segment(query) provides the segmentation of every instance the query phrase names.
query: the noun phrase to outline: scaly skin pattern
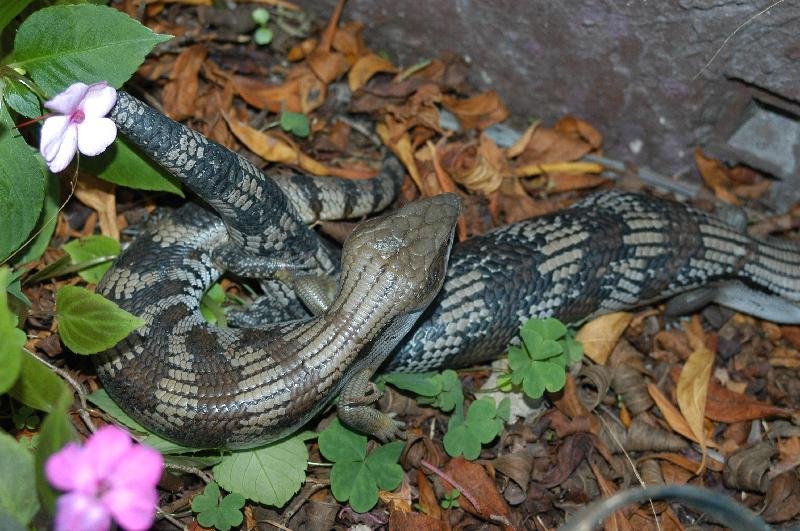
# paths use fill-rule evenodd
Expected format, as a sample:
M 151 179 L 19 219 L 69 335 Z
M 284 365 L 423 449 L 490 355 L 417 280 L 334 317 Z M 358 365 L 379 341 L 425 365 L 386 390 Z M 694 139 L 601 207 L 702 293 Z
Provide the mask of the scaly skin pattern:
M 224 225 L 216 216 L 196 205 L 188 204 L 131 244 L 98 286 L 98 292 L 144 320 L 146 324 L 97 359 L 98 374 L 109 394 L 139 422 L 166 438 L 194 447 L 248 447 L 268 442 L 292 432 L 330 402 L 352 375 L 366 368 L 379 366 L 410 328 L 441 287 L 460 205 L 455 195 L 444 195 L 418 202 L 380 218 L 374 218 L 359 225 L 344 244 L 340 292 L 324 315 L 255 329 L 220 328 L 207 323 L 200 314 L 199 300 L 222 272 L 214 265 L 211 250 L 229 239 Z
M 593 195 L 567 210 L 507 226 L 454 246 L 444 288 L 390 361 L 389 370 L 417 372 L 465 366 L 498 357 L 516 336 L 519 326 L 532 317 L 554 317 L 571 324 L 599 314 L 632 308 L 720 280 L 736 279 L 791 301 L 800 303 L 800 250 L 789 242 L 757 241 L 704 213 L 681 204 L 644 195 L 611 191 Z
M 348 381 L 365 381 L 365 370 L 374 371 L 400 342 L 387 367 L 394 370 L 420 371 L 467 365 L 501 355 L 527 318 L 554 316 L 571 323 L 608 311 L 630 308 L 720 280 L 735 279 L 789 301 L 800 302 L 800 253 L 791 244 L 756 241 L 707 215 L 675 202 L 615 191 L 597 194 L 562 212 L 508 226 L 454 246 L 445 276 L 443 272 L 449 247 L 445 219 L 453 216 L 453 205 L 439 204 L 441 217 L 411 219 L 420 212 L 412 205 L 374 231 L 366 228 L 343 253 L 339 295 L 324 316 L 308 318 L 290 290 L 279 288 L 274 273 L 288 270 L 305 274 L 336 274 L 340 259 L 304 224 L 313 220 L 365 215 L 389 204 L 397 191 L 403 174 L 391 158 L 376 179 L 355 182 L 299 176 L 272 180 L 242 158 L 185 127 L 170 120 L 122 92 L 112 115 L 122 133 L 176 176 L 214 210 L 187 204 L 131 244 L 108 272 L 97 290 L 129 311 L 144 318 L 147 324 L 96 360 L 105 389 L 129 414 L 158 434 L 192 447 L 241 447 L 258 445 L 296 430 L 341 390 L 355 404 L 362 389 L 350 390 Z M 199 312 L 199 298 L 225 269 L 261 279 L 266 293 L 242 328 L 218 328 L 205 323 Z M 436 298 L 413 325 L 432 297 Z M 423 263 L 428 276 L 418 274 Z

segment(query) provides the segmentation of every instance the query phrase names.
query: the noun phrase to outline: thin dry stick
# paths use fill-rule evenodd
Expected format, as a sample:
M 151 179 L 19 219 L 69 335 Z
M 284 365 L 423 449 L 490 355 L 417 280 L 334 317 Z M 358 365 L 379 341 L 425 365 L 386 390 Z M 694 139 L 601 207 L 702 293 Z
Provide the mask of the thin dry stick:
M 736 34 L 740 30 L 749 24 L 754 20 L 767 12 L 776 6 L 784 2 L 784 0 L 777 0 L 757 13 L 753 15 L 740 25 L 730 34 L 726 37 L 720 46 L 708 61 L 692 79 L 692 81 L 696 80 L 711 64 L 721 52 L 722 50 L 727 44 Z
M 450 476 L 430 463 L 423 459 L 421 462 L 422 465 L 458 490 L 473 506 L 477 512 L 481 512 L 480 506 L 476 498 L 467 490 Z
M 631 467 L 634 475 L 642 487 L 646 487 L 647 486 L 637 469 L 635 464 L 628 453 L 623 446 L 621 442 L 610 428 L 606 420 L 601 415 L 595 415 L 601 422 L 607 432 L 617 445 L 622 452 Z M 656 526 L 658 531 L 662 531 L 659 518 L 655 508 L 653 500 L 649 498 L 649 502 L 651 510 L 655 519 Z M 611 416 L 610 414 L 606 412 L 607 415 Z
M 168 521 L 174 525 L 179 529 L 185 530 L 188 528 L 184 524 L 171 515 L 167 513 L 162 511 L 161 509 L 157 507 L 157 515 L 163 518 Z
M 199 477 L 206 483 L 212 483 L 214 478 L 210 475 L 198 468 L 189 466 L 172 463 L 165 463 L 165 468 L 179 471 L 195 475 Z
M 91 433 L 94 433 L 97 429 L 92 420 L 88 412 L 89 408 L 87 402 L 86 395 L 82 385 L 73 378 L 64 370 L 54 365 L 40 356 L 26 349 L 25 351 L 57 374 L 69 384 L 78 396 L 81 407 L 78 410 L 78 414 Z

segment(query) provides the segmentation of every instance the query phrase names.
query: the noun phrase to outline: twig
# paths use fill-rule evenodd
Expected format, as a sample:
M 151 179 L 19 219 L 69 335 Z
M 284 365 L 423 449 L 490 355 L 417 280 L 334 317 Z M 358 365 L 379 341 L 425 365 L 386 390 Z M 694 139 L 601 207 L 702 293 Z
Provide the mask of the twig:
M 282 517 L 283 523 L 288 523 L 289 521 L 300 508 L 313 494 L 322 489 L 327 487 L 328 485 L 307 482 L 300 493 L 296 496 L 294 498 L 292 502 L 283 513 Z
M 78 410 L 78 414 L 91 433 L 94 433 L 97 429 L 92 420 L 88 412 L 89 408 L 87 402 L 86 395 L 82 385 L 71 376 L 67 372 L 44 359 L 35 353 L 24 349 L 31 355 L 58 375 L 68 383 L 73 388 L 79 399 L 80 407 Z
M 280 523 L 273 520 L 259 520 L 259 521 L 285 531 L 294 531 Z
M 345 116 L 337 116 L 334 121 L 339 121 L 349 126 L 354 130 L 360 133 L 372 143 L 375 147 L 381 147 L 382 145 L 380 138 L 371 131 L 364 124 Z
M 188 528 L 185 525 L 170 514 L 161 510 L 161 508 L 157 508 L 157 516 L 161 517 L 168 521 L 174 525 L 179 529 L 185 530 Z
M 476 498 L 450 476 L 424 459 L 420 461 L 422 465 L 458 490 L 473 506 L 477 512 L 481 512 L 480 506 Z
M 696 80 L 711 64 L 717 57 L 730 40 L 735 36 L 737 32 L 757 18 L 764 14 L 779 4 L 780 4 L 785 0 L 777 0 L 751 17 L 750 17 L 725 38 L 723 42 L 720 46 L 708 61 L 692 79 L 692 81 Z
M 198 468 L 184 465 L 180 465 L 175 463 L 165 463 L 165 468 L 179 471 L 195 475 L 199 477 L 206 483 L 213 483 L 213 477 L 209 474 L 205 472 Z

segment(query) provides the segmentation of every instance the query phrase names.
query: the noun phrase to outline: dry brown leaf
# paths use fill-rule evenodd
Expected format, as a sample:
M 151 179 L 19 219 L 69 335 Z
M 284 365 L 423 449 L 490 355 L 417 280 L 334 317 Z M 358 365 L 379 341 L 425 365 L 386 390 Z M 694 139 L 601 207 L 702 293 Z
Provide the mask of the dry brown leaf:
M 306 63 L 318 78 L 326 85 L 331 83 L 347 72 L 350 66 L 344 54 L 330 51 L 326 52 L 316 48 L 306 59 Z
M 465 144 L 451 144 L 444 146 L 442 160 L 443 165 L 454 180 L 469 190 L 489 194 L 499 189 L 507 171 L 504 153 L 487 135 L 482 134 L 477 145 L 473 143 Z
M 301 112 L 300 83 L 300 78 L 291 79 L 280 85 L 272 85 L 250 77 L 242 76 L 232 76 L 232 81 L 236 92 L 249 104 L 259 109 L 266 109 L 272 112 L 279 112 L 284 109 L 291 112 Z
M 377 171 L 369 170 L 339 168 L 325 165 L 317 161 L 304 153 L 288 139 L 276 133 L 262 132 L 226 113 L 222 114 L 232 131 L 240 141 L 256 154 L 267 161 L 295 165 L 315 175 L 324 175 L 358 179 L 374 177 Z
M 508 117 L 509 112 L 495 91 L 490 91 L 465 99 L 460 99 L 450 96 L 444 96 L 442 100 L 444 107 L 455 115 L 463 129 L 485 129 L 492 125 L 503 121 Z
M 353 93 L 363 86 L 371 77 L 380 72 L 394 73 L 398 71 L 397 67 L 388 60 L 376 54 L 372 53 L 359 58 L 353 65 L 348 74 L 348 85 Z
M 576 335 L 576 339 L 582 343 L 586 355 L 596 363 L 604 365 L 619 339 L 629 324 L 633 316 L 627 312 L 615 312 L 598 317 L 583 325 Z
M 539 127 L 532 132 L 529 141 L 516 159 L 520 166 L 567 162 L 578 160 L 592 151 L 592 147 L 587 143 L 551 129 Z
M 669 462 L 685 470 L 694 474 L 700 465 L 697 461 L 678 453 L 664 452 L 658 453 L 648 454 L 647 459 L 655 459 Z M 721 472 L 724 468 L 723 464 L 715 460 L 708 460 L 707 465 L 707 469 L 717 472 Z M 665 476 L 664 480 L 668 483 L 676 481 L 670 481 Z M 689 476 L 684 476 L 688 479 Z
M 703 457 L 698 474 L 702 473 L 706 459 L 706 439 L 704 427 L 705 409 L 709 383 L 714 364 L 715 357 L 714 352 L 706 347 L 702 338 L 693 333 L 689 333 L 688 338 L 694 350 L 686 361 L 677 384 L 676 396 L 679 407 L 682 414 L 702 448 Z
M 376 125 L 376 132 L 379 136 L 384 144 L 399 158 L 406 168 L 415 184 L 419 190 L 423 190 L 422 182 L 419 170 L 416 163 L 409 135 L 405 132 L 397 138 L 393 138 L 390 132 L 390 126 L 386 123 L 391 121 L 391 117 L 387 117 L 387 122 L 382 122 Z
M 425 514 L 437 520 L 441 520 L 442 516 L 442 511 L 437 500 L 435 493 L 432 486 L 422 471 L 418 469 L 417 472 L 417 485 L 419 493 L 419 504 Z
M 512 159 L 518 156 L 524 151 L 530 140 L 534 132 L 539 127 L 540 123 L 538 120 L 533 122 L 511 147 L 507 148 L 506 154 L 509 159 Z
M 298 62 L 302 60 L 315 49 L 318 47 L 318 40 L 312 37 L 304 40 L 291 48 L 287 54 L 287 59 L 291 62 Z
M 733 184 L 731 180 L 728 176 L 728 171 L 719 161 L 706 157 L 699 147 L 695 149 L 695 163 L 706 185 L 713 190 L 716 197 L 724 202 L 735 205 L 741 204 L 739 200 L 730 190 Z
M 195 44 L 178 55 L 170 75 L 170 79 L 164 87 L 162 101 L 165 112 L 170 118 L 179 121 L 194 116 L 197 110 L 196 103 L 199 90 L 199 80 L 198 75 L 207 55 L 207 50 L 204 44 Z
M 549 193 L 560 193 L 570 191 L 574 191 L 595 188 L 604 184 L 609 183 L 607 179 L 596 175 L 580 174 L 569 174 L 560 173 L 548 175 L 546 190 Z
M 114 191 L 115 187 L 114 184 L 101 180 L 89 175 L 81 173 L 80 177 L 75 188 L 74 195 L 85 205 L 95 210 L 98 214 L 101 234 L 111 237 L 119 241 L 120 233 L 117 221 L 116 203 Z
M 510 510 L 502 496 L 498 491 L 494 480 L 489 477 L 483 466 L 468 461 L 460 456 L 449 461 L 443 471 L 465 488 L 469 488 L 469 493 L 477 500 L 480 506 L 479 511 L 463 495 L 459 496 L 458 501 L 461 508 L 465 511 L 484 519 L 498 521 L 494 516 L 504 517 L 507 522 L 511 519 Z M 453 486 L 442 480 L 448 490 L 452 490 Z
M 655 384 L 648 383 L 647 386 L 649 393 L 660 410 L 664 418 L 670 427 L 676 432 L 690 440 L 700 444 L 700 442 L 695 436 L 693 431 L 681 413 L 658 388 Z M 717 448 L 717 445 L 708 439 L 705 443 L 707 447 Z
M 622 510 L 617 510 L 603 521 L 603 529 L 611 531 L 627 531 L 633 529 L 630 523 Z M 616 493 L 616 490 L 611 482 L 604 477 L 599 468 L 592 460 L 587 460 L 592 471 L 595 476 L 602 495 L 607 498 Z
M 345 55 L 348 62 L 351 65 L 355 64 L 360 57 L 371 53 L 363 40 L 362 33 L 364 26 L 361 22 L 355 21 L 347 21 L 340 26 L 335 32 L 332 45 L 335 50 Z
M 594 150 L 600 149 L 603 139 L 602 135 L 593 126 L 581 119 L 570 115 L 567 115 L 560 119 L 553 127 L 555 131 L 563 133 L 585 142 Z

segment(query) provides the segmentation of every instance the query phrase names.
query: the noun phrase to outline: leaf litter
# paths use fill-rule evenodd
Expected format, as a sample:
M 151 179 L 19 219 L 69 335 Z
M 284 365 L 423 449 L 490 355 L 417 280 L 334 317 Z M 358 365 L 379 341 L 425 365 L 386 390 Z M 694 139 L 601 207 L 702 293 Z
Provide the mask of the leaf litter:
M 706 486 L 756 510 L 770 523 L 797 523 L 800 510 L 800 429 L 797 425 L 800 396 L 800 327 L 775 325 L 713 307 L 694 316 L 685 327 L 671 327 L 659 307 L 601 317 L 586 324 L 578 334 L 588 356 L 579 372 L 569 373 L 563 391 L 545 394 L 541 415 L 511 421 L 497 438 L 481 447 L 477 461 L 447 457 L 442 442 L 450 414 L 406 398 L 387 387 L 386 399 L 410 428 L 402 459 L 403 483 L 392 492 L 380 492 L 378 506 L 360 515 L 337 503 L 330 492 L 330 468 L 312 465 L 322 460 L 316 440 L 309 443 L 309 473 L 303 490 L 287 505 L 278 508 L 248 501 L 242 513 L 248 529 L 269 521 L 290 528 L 366 525 L 370 527 L 448 529 L 482 525 L 505 529 L 554 529 L 589 501 L 637 485 L 637 475 L 648 481 Z M 591 191 L 624 185 L 642 188 L 643 182 L 603 164 L 603 134 L 578 117 L 568 116 L 551 125 L 534 122 L 511 142 L 498 142 L 492 128 L 512 115 L 495 91 L 476 92 L 469 84 L 467 63 L 449 53 L 423 58 L 415 65 L 400 65 L 365 45 L 362 24 L 340 20 L 342 1 L 327 23 L 315 31 L 294 4 L 281 0 L 258 2 L 271 11 L 275 36 L 270 47 L 257 47 L 240 27 L 243 17 L 223 18 L 205 2 L 153 0 L 143 9 L 145 23 L 156 31 L 177 36 L 149 57 L 130 87 L 163 111 L 271 171 L 297 171 L 359 179 L 376 174 L 382 158 L 375 141 L 397 155 L 407 172 L 399 203 L 452 190 L 466 205 L 457 233 L 460 240 L 503 224 L 561 209 Z M 31 276 L 63 256 L 62 244 L 97 232 L 126 243 L 158 207 L 177 204 L 169 195 L 137 192 L 81 175 L 75 197 L 60 216 L 49 249 L 28 267 Z M 695 154 L 697 173 L 708 191 L 695 201 L 697 208 L 710 208 L 712 198 L 756 212 L 755 233 L 784 235 L 800 226 L 800 205 L 778 215 L 764 213 L 756 203 L 768 189 L 770 180 L 747 167 L 730 167 L 698 150 Z M 63 285 L 93 286 L 73 273 L 25 284 L 24 292 L 34 306 L 26 324 L 29 348 L 54 358 L 62 353 L 53 316 L 55 293 Z M 618 511 L 604 523 L 607 529 L 655 528 L 655 515 L 663 529 L 684 529 L 703 515 L 663 503 Z M 181 523 L 199 528 L 192 514 L 180 513 L 203 488 L 196 475 L 182 473 L 162 483 L 162 504 L 170 504 Z M 301 113 L 308 118 L 310 137 L 301 139 L 279 128 L 283 112 Z M 469 402 L 488 377 L 489 368 L 458 372 Z M 70 363 L 70 373 L 91 390 L 100 387 L 88 363 Z M 248 298 L 248 288 L 225 279 L 221 287 L 228 297 Z M 324 229 L 343 237 L 353 225 L 328 223 Z M 124 0 L 121 8 L 133 17 L 139 12 L 138 2 Z M 455 489 L 464 489 L 448 509 L 439 503 Z M 234 12 L 252 9 L 242 3 Z

